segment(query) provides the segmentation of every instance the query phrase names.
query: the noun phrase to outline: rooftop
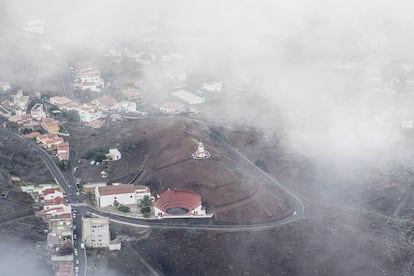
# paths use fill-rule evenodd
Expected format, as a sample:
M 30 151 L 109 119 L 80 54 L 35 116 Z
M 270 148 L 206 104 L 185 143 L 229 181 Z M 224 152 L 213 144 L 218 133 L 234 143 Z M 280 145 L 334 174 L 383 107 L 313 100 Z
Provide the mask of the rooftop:
M 168 102 L 164 104 L 163 103 L 162 108 L 171 109 L 177 109 L 182 107 L 183 105 L 179 103 L 175 102 Z
M 100 97 L 95 100 L 98 104 L 106 106 L 111 106 L 117 104 L 117 101 L 113 98 L 109 96 L 105 96 L 107 95 Z
M 56 97 L 52 97 L 51 100 L 52 101 L 56 104 L 59 105 L 65 105 L 72 102 L 73 101 L 68 98 L 63 96 L 54 96 Z
M 60 189 L 61 188 L 50 188 L 52 189 L 47 189 L 43 191 L 43 195 L 55 194 L 53 193 L 58 192 L 62 193 Z
M 58 197 L 55 198 L 50 200 L 46 200 L 45 203 L 45 205 L 51 206 L 52 205 L 60 205 L 65 203 L 63 199 L 64 198 Z
M 98 187 L 99 195 L 101 196 L 118 194 L 133 193 L 135 193 L 137 189 L 138 190 L 142 189 L 146 189 L 146 187 L 142 185 L 137 185 L 135 186 L 131 184 L 118 184 L 120 185 L 115 185 L 103 187 Z
M 204 102 L 204 98 L 198 96 L 188 91 L 183 89 L 179 89 L 179 90 L 173 92 L 172 95 L 178 98 L 191 104 Z

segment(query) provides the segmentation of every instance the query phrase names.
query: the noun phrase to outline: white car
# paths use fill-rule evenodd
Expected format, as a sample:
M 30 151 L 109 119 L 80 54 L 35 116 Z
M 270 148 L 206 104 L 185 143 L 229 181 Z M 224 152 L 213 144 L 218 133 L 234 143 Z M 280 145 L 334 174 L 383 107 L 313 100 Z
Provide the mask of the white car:
M 76 264 L 79 265 L 79 260 L 76 260 Z
M 79 272 L 79 267 L 77 265 L 75 268 L 76 273 L 78 270 Z

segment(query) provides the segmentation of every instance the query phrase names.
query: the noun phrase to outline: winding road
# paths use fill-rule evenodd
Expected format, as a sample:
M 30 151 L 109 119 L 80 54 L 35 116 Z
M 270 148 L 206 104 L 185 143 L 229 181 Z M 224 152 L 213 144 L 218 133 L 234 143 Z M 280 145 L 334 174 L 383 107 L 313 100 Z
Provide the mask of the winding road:
M 45 150 L 38 145 L 19 135 L 14 133 L 15 137 L 38 152 L 41 159 L 42 159 L 55 180 L 67 194 L 73 204 L 81 212 L 93 214 L 97 216 L 106 217 L 112 221 L 138 227 L 146 227 L 168 229 L 193 229 L 217 231 L 229 232 L 263 230 L 270 229 L 282 225 L 294 222 L 302 218 L 304 213 L 304 206 L 300 199 L 285 187 L 277 180 L 263 171 L 245 156 L 233 147 L 214 129 L 210 129 L 211 133 L 220 144 L 238 156 L 248 164 L 258 171 L 265 177 L 275 185 L 282 190 L 292 203 L 294 207 L 294 211 L 287 217 L 277 220 L 263 223 L 241 224 L 219 224 L 210 219 L 203 219 L 199 218 L 189 219 L 145 219 L 122 216 L 117 214 L 107 212 L 96 209 L 83 203 L 85 199 L 83 195 L 78 193 L 73 178 L 69 177 L 69 182 L 65 177 L 52 158 Z

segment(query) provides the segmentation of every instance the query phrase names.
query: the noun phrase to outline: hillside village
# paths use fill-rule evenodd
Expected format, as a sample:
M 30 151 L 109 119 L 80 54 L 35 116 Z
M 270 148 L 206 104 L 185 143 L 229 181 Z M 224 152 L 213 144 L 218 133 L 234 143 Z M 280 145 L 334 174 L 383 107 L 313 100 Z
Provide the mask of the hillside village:
M 414 239 L 413 209 L 414 205 L 412 138 L 414 127 L 414 60 L 382 51 L 378 45 L 394 38 L 385 36 L 382 19 L 380 39 L 367 43 L 364 32 L 348 39 L 325 36 L 324 32 L 313 33 L 324 20 L 320 19 L 300 22 L 298 31 L 285 30 L 286 26 L 274 29 L 268 21 L 259 26 L 258 35 L 250 37 L 256 26 L 251 24 L 239 42 L 235 24 L 204 32 L 185 32 L 192 24 L 215 23 L 197 18 L 197 23 L 187 22 L 176 34 L 169 31 L 169 25 L 193 16 L 182 7 L 176 14 L 164 3 L 167 7 L 150 21 L 135 27 L 129 22 L 122 26 L 122 40 L 99 39 L 98 29 L 89 30 L 79 21 L 80 28 L 75 34 L 69 32 L 59 41 L 53 41 L 53 20 L 38 16 L 22 17 L 8 50 L 0 52 L 0 112 L 1 132 L 0 149 L 4 160 L 0 169 L 0 204 L 6 216 L 0 218 L 0 235 L 35 232 L 45 240 L 34 243 L 41 259 L 55 276 L 117 275 L 410 275 L 414 273 L 412 258 Z M 326 47 L 332 41 L 350 47 L 331 52 Z M 258 20 L 262 15 L 254 17 L 255 9 L 249 9 L 242 21 Z M 1 30 L 11 26 L 0 24 L 0 47 L 8 43 Z M 168 15 L 181 17 L 167 23 L 153 23 Z M 86 17 L 92 18 L 104 4 L 99 2 Z M 235 4 L 225 19 L 239 17 Z M 201 4 L 200 13 L 210 15 Z M 225 35 L 232 41 L 224 45 Z M 77 11 L 89 11 L 86 5 Z M 275 58 L 278 66 L 270 66 Z

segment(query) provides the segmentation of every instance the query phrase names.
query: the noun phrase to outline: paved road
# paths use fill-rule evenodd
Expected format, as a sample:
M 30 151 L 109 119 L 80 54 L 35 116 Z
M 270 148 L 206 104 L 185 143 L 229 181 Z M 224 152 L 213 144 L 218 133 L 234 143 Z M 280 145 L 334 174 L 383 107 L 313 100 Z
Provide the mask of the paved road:
M 156 219 L 152 220 L 127 217 L 98 210 L 89 206 L 77 206 L 76 209 L 83 212 L 101 216 L 107 217 L 113 221 L 136 226 L 145 227 L 172 229 L 191 229 L 212 230 L 223 231 L 264 230 L 296 221 L 303 217 L 304 209 L 302 202 L 292 193 L 275 179 L 264 172 L 248 159 L 225 141 L 217 131 L 211 130 L 212 135 L 225 147 L 233 152 L 257 170 L 281 189 L 287 195 L 294 205 L 294 210 L 290 216 L 279 220 L 264 223 L 246 224 L 236 224 L 232 225 L 224 224 L 219 224 L 210 219 L 203 218 L 185 219 L 164 219 L 160 220 Z M 18 139 L 30 146 L 37 151 L 56 181 L 67 194 L 67 198 L 73 203 L 78 204 L 83 202 L 82 194 L 77 194 L 75 183 L 68 181 L 52 159 L 50 155 L 37 145 L 21 136 L 14 134 Z

